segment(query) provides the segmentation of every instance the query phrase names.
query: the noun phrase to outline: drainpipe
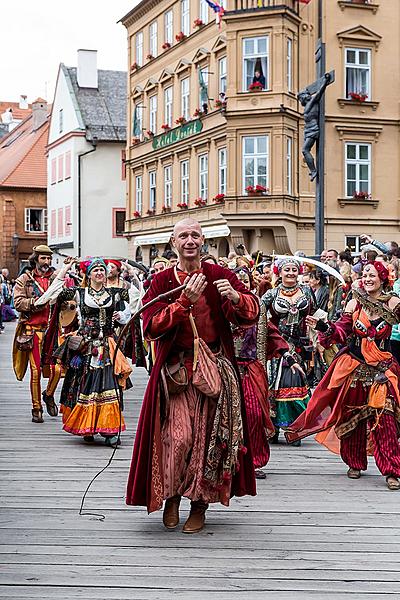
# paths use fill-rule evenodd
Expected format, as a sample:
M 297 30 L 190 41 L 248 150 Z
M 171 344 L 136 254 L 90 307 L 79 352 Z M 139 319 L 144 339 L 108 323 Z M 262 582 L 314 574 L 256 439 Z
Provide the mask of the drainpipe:
M 81 257 L 82 243 L 82 221 L 81 208 L 82 202 L 81 179 L 81 158 L 95 151 L 97 147 L 97 138 L 94 136 L 92 142 L 93 148 L 83 153 L 78 155 L 78 256 Z

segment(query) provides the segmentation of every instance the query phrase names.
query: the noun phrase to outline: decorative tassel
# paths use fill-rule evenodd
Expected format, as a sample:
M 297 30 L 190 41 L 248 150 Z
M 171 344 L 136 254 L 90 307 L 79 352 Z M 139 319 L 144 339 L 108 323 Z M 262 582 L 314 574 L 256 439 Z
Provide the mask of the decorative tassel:
M 70 362 L 70 364 L 71 368 L 75 369 L 79 369 L 83 361 L 82 362 L 82 357 L 79 355 L 75 355 Z

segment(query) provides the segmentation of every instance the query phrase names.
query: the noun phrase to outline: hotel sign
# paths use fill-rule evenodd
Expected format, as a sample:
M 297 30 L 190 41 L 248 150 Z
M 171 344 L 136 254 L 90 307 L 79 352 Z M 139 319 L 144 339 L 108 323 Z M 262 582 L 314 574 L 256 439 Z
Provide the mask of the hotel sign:
M 172 129 L 169 131 L 153 138 L 152 145 L 153 149 L 156 150 L 160 149 L 180 141 L 195 134 L 202 132 L 203 125 L 202 121 L 199 119 L 188 122 L 179 127 Z

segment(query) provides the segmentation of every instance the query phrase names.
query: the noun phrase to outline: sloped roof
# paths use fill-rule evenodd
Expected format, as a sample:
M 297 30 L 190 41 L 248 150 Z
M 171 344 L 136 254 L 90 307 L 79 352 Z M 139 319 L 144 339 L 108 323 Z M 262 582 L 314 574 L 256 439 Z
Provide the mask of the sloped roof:
M 0 115 L 7 111 L 8 109 L 12 109 L 13 118 L 16 120 L 22 120 L 26 118 L 32 111 L 32 104 L 28 104 L 28 108 L 24 109 L 19 108 L 19 102 L 14 102 L 0 101 Z
M 127 73 L 122 71 L 98 70 L 98 89 L 88 88 L 79 88 L 77 81 L 77 68 L 61 65 L 66 77 L 69 78 L 86 131 L 86 138 L 91 141 L 96 137 L 98 141 L 126 141 L 126 119 L 127 97 Z
M 48 135 L 49 119 L 33 132 L 33 116 L 30 115 L 0 141 L 0 186 L 42 189 L 47 187 L 47 163 L 45 151 Z

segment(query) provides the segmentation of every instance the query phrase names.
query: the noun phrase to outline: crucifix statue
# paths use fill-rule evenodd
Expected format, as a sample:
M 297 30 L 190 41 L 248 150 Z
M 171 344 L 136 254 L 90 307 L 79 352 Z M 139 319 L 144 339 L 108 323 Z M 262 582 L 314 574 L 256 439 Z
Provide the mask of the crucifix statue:
M 318 171 L 311 150 L 320 136 L 320 104 L 323 96 L 328 85 L 334 82 L 335 76 L 334 71 L 327 73 L 316 81 L 305 88 L 298 94 L 298 98 L 304 109 L 304 119 L 305 123 L 304 132 L 304 140 L 302 150 L 303 155 L 309 170 L 310 180 L 314 181 L 318 175 Z

